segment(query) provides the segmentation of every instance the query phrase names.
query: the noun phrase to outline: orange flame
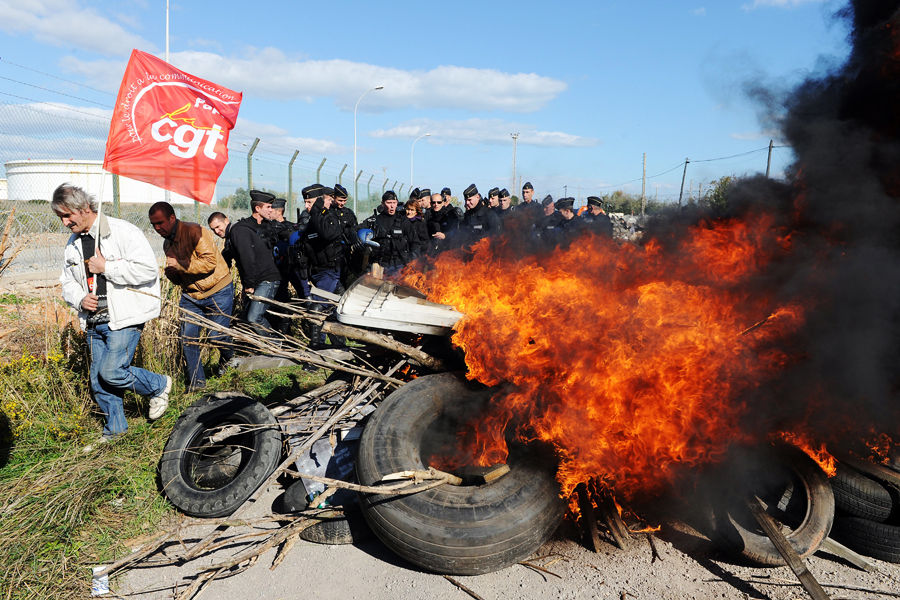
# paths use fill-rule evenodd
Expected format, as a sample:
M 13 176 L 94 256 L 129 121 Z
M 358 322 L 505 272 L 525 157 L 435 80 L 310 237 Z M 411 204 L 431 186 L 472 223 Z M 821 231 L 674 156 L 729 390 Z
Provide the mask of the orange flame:
M 504 428 L 512 422 L 520 439 L 552 442 L 561 457 L 559 476 L 565 494 L 592 478 L 601 478 L 625 496 L 642 489 L 654 489 L 673 477 L 677 465 L 716 460 L 733 441 L 749 441 L 737 422 L 746 410 L 741 396 L 794 359 L 770 342 L 796 329 L 804 317 L 801 306 L 778 305 L 763 293 L 748 293 L 743 284 L 758 275 L 789 243 L 788 232 L 775 228 L 773 219 L 758 213 L 749 219 L 706 222 L 693 227 L 684 241 L 651 240 L 642 246 L 618 243 L 588 234 L 549 255 L 518 256 L 507 239 L 482 239 L 469 250 L 442 254 L 426 272 L 408 268 L 402 279 L 438 302 L 450 304 L 465 314 L 452 339 L 465 353 L 469 377 L 488 385 L 513 384 L 494 399 L 492 416 L 482 417 L 469 433 L 479 441 L 469 447 L 492 455 L 489 464 L 505 453 Z
M 780 432 L 777 436 L 785 441 L 797 446 L 813 459 L 823 470 L 829 478 L 834 477 L 836 473 L 836 460 L 827 450 L 825 444 L 816 445 L 806 434 L 794 432 Z

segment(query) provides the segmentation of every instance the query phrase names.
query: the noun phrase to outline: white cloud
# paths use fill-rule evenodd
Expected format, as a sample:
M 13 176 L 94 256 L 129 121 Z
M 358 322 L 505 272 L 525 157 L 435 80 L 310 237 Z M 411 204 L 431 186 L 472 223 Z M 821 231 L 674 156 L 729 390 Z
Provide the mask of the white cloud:
M 212 52 L 192 51 L 173 53 L 170 62 L 181 69 L 251 96 L 283 100 L 298 100 L 312 101 L 317 98 L 333 98 L 338 106 L 351 111 L 363 92 L 377 85 L 383 85 L 385 89 L 367 94 L 360 110 L 373 111 L 402 108 L 448 108 L 474 110 L 498 110 L 514 112 L 533 112 L 543 107 L 566 89 L 567 85 L 562 81 L 532 73 L 506 73 L 492 69 L 482 69 L 448 65 L 435 67 L 429 70 L 406 70 L 338 59 L 330 60 L 307 60 L 287 57 L 280 49 L 270 48 L 249 49 L 238 58 L 230 58 Z M 85 61 L 68 56 L 62 63 L 64 68 L 82 75 L 99 87 L 117 89 L 125 63 L 113 61 Z
M 821 3 L 826 0 L 753 0 L 752 4 L 745 4 L 741 6 L 745 10 L 752 10 L 763 7 L 788 8 L 793 8 L 804 4 Z
M 691 13 L 696 16 L 705 16 L 706 14 L 706 8 L 704 7 L 699 7 L 692 10 Z
M 333 141 L 320 139 L 293 136 L 285 129 L 276 125 L 260 123 L 238 117 L 237 122 L 229 137 L 229 147 L 235 150 L 247 151 L 254 138 L 258 137 L 261 139 L 258 150 L 288 155 L 299 149 L 302 155 L 333 155 L 347 152 L 348 149 Z
M 557 131 L 542 131 L 533 125 L 506 121 L 499 119 L 488 119 L 474 118 L 465 120 L 448 120 L 442 121 L 427 119 L 415 119 L 400 124 L 392 128 L 373 131 L 369 135 L 376 138 L 401 138 L 412 139 L 425 133 L 431 133 L 429 141 L 436 144 L 452 143 L 473 144 L 511 144 L 511 133 L 519 132 L 518 144 L 552 147 L 578 147 L 595 146 L 600 142 L 595 139 Z
M 13 0 L 0 0 L 0 30 L 13 34 L 27 34 L 42 42 L 58 46 L 75 47 L 108 55 L 128 54 L 132 48 L 141 48 L 151 52 L 156 46 L 140 36 L 130 32 L 117 23 L 103 16 L 93 9 L 82 7 L 76 2 L 69 0 L 31 0 L 24 2 Z

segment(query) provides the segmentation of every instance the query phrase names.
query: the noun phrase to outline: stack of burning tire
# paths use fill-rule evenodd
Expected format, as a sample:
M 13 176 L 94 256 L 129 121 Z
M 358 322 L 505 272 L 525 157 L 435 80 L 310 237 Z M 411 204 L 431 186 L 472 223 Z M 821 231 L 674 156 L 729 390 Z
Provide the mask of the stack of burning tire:
M 837 465 L 836 475 L 831 479 L 837 512 L 831 535 L 837 541 L 866 556 L 895 563 L 900 563 L 900 472 L 879 464 L 853 459 L 845 459 Z

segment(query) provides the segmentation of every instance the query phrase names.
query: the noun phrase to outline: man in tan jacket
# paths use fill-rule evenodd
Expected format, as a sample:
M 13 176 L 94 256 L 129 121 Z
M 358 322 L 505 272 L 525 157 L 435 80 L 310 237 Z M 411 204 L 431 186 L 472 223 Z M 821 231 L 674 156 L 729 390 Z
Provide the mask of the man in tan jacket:
M 164 238 L 163 247 L 166 258 L 164 273 L 172 283 L 181 287 L 182 291 L 179 306 L 186 311 L 202 316 L 226 327 L 230 326 L 234 297 L 234 291 L 230 271 L 222 255 L 218 250 L 211 232 L 198 224 L 178 220 L 172 206 L 166 202 L 157 202 L 149 208 L 150 223 L 158 234 Z M 186 378 L 188 391 L 204 388 L 206 379 L 200 357 L 200 326 L 181 319 L 180 333 L 186 368 Z M 220 347 L 220 364 L 224 364 L 231 356 L 230 337 L 219 332 L 209 332 L 209 342 Z

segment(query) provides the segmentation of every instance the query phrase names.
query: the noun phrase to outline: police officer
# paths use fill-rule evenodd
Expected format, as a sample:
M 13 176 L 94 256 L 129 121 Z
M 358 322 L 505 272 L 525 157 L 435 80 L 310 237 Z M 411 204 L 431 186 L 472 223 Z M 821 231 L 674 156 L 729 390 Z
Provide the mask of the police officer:
M 497 186 L 489 190 L 488 195 L 488 205 L 495 213 L 499 212 L 500 205 L 499 200 L 500 190 Z
M 560 223 L 561 216 L 556 211 L 552 197 L 548 195 L 540 202 L 544 212 L 534 225 L 535 235 L 550 245 L 554 245 L 558 238 L 558 233 L 556 230 Z
M 335 190 L 319 185 L 305 187 L 301 192 L 304 198 L 309 198 L 313 201 L 309 213 L 309 222 L 303 237 L 305 250 L 309 260 L 309 273 L 312 284 L 323 291 L 334 292 L 340 281 L 340 267 L 342 251 L 342 226 L 335 212 L 331 210 Z M 314 325 L 309 329 L 312 348 L 320 348 L 324 345 L 325 337 L 321 332 L 321 325 Z M 328 305 L 322 303 L 317 307 L 323 312 L 328 309 Z M 325 299 L 312 294 L 310 298 L 324 302 Z
M 280 274 L 274 260 L 273 249 L 268 240 L 260 231 L 261 225 L 269 216 L 274 195 L 264 191 L 250 190 L 252 215 L 238 221 L 228 228 L 227 239 L 233 252 L 242 283 L 246 310 L 246 320 L 252 324 L 265 328 L 272 328 L 266 316 L 268 305 L 264 302 L 255 300 L 248 303 L 247 295 L 255 295 L 273 299 L 280 284 Z
M 526 215 L 527 219 L 534 223 L 538 221 L 542 215 L 541 204 L 533 199 L 534 194 L 534 190 L 531 182 L 527 182 L 523 185 L 522 192 L 522 201 L 515 208 L 516 212 Z
M 499 206 L 496 213 L 503 219 L 511 214 L 511 194 L 505 187 L 499 191 Z
M 389 190 L 383 194 L 379 214 L 369 218 L 365 223 L 373 232 L 373 240 L 380 245 L 373 253 L 373 262 L 377 262 L 383 266 L 388 273 L 395 273 L 410 260 L 410 248 L 409 241 L 412 236 L 411 226 L 404 211 L 398 211 L 398 201 L 395 191 Z
M 588 196 L 587 201 L 588 209 L 581 217 L 588 228 L 603 236 L 612 237 L 613 227 L 611 220 L 602 208 L 602 201 L 599 197 L 593 196 Z
M 460 234 L 463 243 L 470 243 L 488 235 L 497 234 L 501 229 L 501 223 L 497 214 L 486 205 L 473 182 L 463 192 L 466 209 L 460 227 Z
M 355 278 L 354 273 L 351 272 L 350 265 L 354 263 L 353 253 L 360 249 L 360 244 L 356 235 L 358 223 L 355 213 L 347 206 L 348 192 L 344 186 L 336 184 L 334 188 L 334 203 L 331 210 L 335 213 L 341 225 L 342 232 L 341 236 L 342 244 L 341 266 L 340 264 L 341 281 L 337 291 L 341 293 Z

